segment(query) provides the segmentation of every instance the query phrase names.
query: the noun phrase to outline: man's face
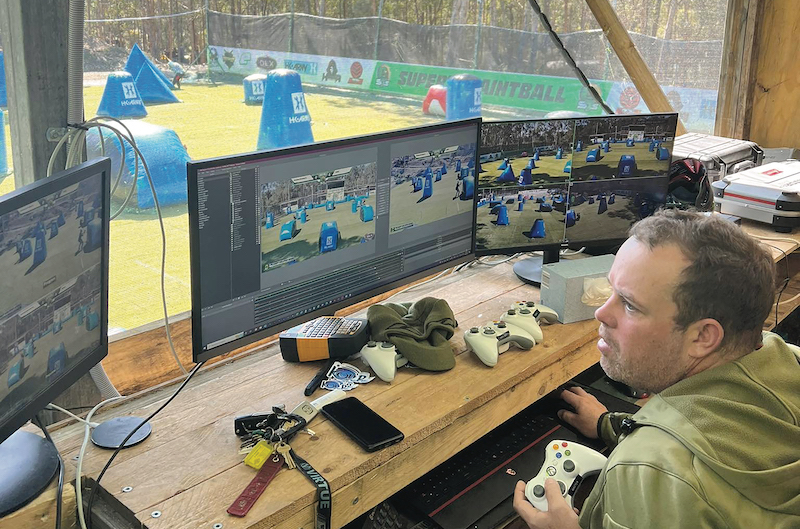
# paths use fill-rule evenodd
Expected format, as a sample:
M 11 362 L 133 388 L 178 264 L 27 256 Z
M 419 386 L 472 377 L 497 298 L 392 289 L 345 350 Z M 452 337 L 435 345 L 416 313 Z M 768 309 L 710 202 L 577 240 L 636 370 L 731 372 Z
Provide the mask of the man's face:
M 658 246 L 652 250 L 645 244 L 631 237 L 620 248 L 608 277 L 613 291 L 608 301 L 595 312 L 595 318 L 600 322 L 598 348 L 602 355 L 600 363 L 607 375 L 636 389 L 653 393 L 659 392 L 683 378 L 688 369 L 688 358 L 686 351 L 689 344 L 685 333 L 676 329 L 674 324 L 677 308 L 672 298 L 673 291 L 683 271 L 689 263 L 676 245 Z

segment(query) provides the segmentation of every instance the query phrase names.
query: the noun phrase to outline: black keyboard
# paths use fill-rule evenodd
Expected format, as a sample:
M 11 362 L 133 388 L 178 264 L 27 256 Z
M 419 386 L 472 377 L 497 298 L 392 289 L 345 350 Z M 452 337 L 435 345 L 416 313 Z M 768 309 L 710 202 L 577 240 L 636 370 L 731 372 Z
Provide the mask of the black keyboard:
M 497 428 L 404 489 L 401 494 L 422 513 L 432 517 L 449 503 L 499 472 L 512 478 L 516 475 L 507 472 L 509 467 L 515 474 L 516 459 L 530 449 L 541 451 L 539 445 L 561 428 L 558 422 L 552 417 L 540 414 L 537 409 L 529 408 Z M 527 480 L 534 476 L 535 472 L 529 476 L 519 476 L 515 479 Z M 505 491 L 505 497 L 513 493 L 513 484 L 512 489 Z

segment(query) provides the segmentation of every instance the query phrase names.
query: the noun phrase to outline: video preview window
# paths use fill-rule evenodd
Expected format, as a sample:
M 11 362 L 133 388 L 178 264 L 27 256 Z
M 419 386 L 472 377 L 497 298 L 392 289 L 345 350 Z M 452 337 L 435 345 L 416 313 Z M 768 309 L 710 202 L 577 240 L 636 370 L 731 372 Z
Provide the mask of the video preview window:
M 372 162 L 338 169 L 329 172 L 292 178 L 288 181 L 263 184 L 260 191 L 261 223 L 261 271 L 266 272 L 333 252 L 341 251 L 353 246 L 373 242 L 375 237 L 375 216 L 376 164 Z
M 677 117 L 673 115 L 634 115 L 618 117 L 608 116 L 576 120 L 572 177 L 573 181 L 579 181 L 656 176 L 668 174 L 674 138 Z
M 469 144 L 449 146 L 438 150 L 419 152 L 412 155 L 398 157 L 391 160 L 391 180 L 389 234 L 394 234 L 464 213 L 472 212 L 475 188 L 475 179 L 474 160 L 476 143 Z
M 567 182 L 570 177 L 573 155 L 574 120 L 546 120 L 539 121 L 492 123 L 484 123 L 482 128 L 479 184 L 480 188 L 500 186 L 512 187 L 519 186 L 547 186 Z

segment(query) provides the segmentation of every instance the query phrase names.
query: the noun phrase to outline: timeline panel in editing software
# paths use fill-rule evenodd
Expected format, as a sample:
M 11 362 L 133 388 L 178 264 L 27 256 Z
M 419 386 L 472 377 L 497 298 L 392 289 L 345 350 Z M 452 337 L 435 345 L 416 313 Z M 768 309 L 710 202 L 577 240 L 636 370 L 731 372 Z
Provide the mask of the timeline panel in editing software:
M 193 244 L 192 269 L 194 289 L 199 289 L 201 357 L 211 357 L 233 348 L 227 345 L 250 335 L 276 330 L 304 317 L 376 290 L 413 275 L 473 254 L 473 189 L 472 184 L 478 137 L 478 123 L 469 121 L 318 145 L 308 148 L 209 161 L 196 168 L 196 213 L 190 216 Z

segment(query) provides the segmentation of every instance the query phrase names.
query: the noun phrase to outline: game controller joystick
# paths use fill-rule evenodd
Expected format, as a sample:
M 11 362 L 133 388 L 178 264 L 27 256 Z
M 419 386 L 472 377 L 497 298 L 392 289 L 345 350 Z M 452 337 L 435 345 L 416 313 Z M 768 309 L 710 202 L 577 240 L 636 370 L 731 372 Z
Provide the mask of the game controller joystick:
M 532 336 L 536 343 L 541 343 L 543 340 L 543 334 L 536 319 L 533 312 L 525 308 L 519 309 L 510 309 L 501 316 L 501 320 L 509 324 L 514 325 L 527 331 Z
M 388 342 L 379 342 L 371 341 L 362 347 L 360 352 L 363 360 L 374 372 L 380 379 L 386 382 L 392 382 L 396 374 L 397 368 L 407 364 L 407 359 L 403 356 L 397 353 L 394 345 Z
M 535 344 L 533 337 L 526 331 L 514 325 L 499 320 L 499 322 L 492 322 L 481 327 L 473 327 L 465 333 L 464 337 L 468 350 L 473 351 L 484 364 L 493 368 L 497 363 L 499 354 L 508 350 L 511 344 L 526 350 L 531 349 Z
M 557 323 L 559 320 L 556 311 L 546 306 L 530 301 L 520 301 L 511 306 L 512 309 L 527 309 L 534 313 L 534 314 L 538 323 L 543 321 L 549 324 Z
M 534 507 L 541 511 L 548 511 L 548 506 L 545 494 L 544 483 L 547 478 L 553 478 L 558 484 L 563 495 L 571 507 L 573 507 L 573 496 L 583 479 L 602 470 L 608 458 L 590 448 L 571 441 L 553 440 L 545 447 L 545 461 L 536 477 L 527 482 L 525 489 L 525 496 Z

